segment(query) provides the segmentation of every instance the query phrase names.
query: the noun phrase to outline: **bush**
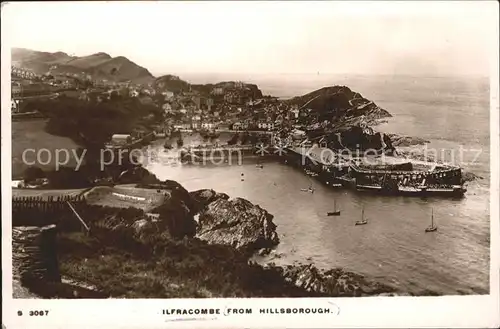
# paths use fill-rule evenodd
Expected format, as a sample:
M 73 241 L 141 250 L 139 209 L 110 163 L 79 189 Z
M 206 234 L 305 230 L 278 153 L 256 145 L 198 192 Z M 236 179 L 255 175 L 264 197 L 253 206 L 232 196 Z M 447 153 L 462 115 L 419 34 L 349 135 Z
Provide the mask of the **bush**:
M 23 175 L 23 179 L 25 183 L 29 183 L 34 181 L 37 179 L 41 178 L 45 178 L 46 176 L 44 172 L 41 168 L 34 166 L 30 166 L 25 170 Z

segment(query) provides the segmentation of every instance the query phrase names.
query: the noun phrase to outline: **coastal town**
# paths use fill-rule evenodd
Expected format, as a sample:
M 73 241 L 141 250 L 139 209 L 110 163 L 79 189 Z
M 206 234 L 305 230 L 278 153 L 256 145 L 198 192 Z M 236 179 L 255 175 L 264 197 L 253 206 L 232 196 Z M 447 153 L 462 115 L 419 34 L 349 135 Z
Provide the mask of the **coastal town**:
M 94 327 L 110 326 L 179 328 L 434 327 L 499 327 L 498 235 L 498 171 L 499 135 L 497 44 L 498 8 L 488 2 L 272 1 L 161 1 L 91 2 L 9 2 L 2 5 L 2 89 L 5 93 L 2 104 L 2 238 L 3 326 L 7 328 Z
M 69 63 L 108 58 L 101 53 L 81 58 L 68 57 L 66 65 L 34 65 L 34 58 L 66 58 L 66 54 L 29 52 L 28 60 L 22 60 L 28 50 L 18 50 L 23 56 L 11 70 L 13 141 L 13 206 L 15 291 L 17 295 L 39 298 L 72 298 L 210 296 L 313 296 L 434 295 L 433 291 L 409 291 L 372 280 L 341 268 L 327 270 L 310 263 L 275 265 L 284 256 L 276 251 L 282 238 L 269 212 L 248 200 L 214 190 L 209 186 L 190 192 L 174 179 L 159 179 L 156 172 L 133 156 L 123 160 L 122 153 L 130 154 L 150 148 L 177 160 L 186 171 L 200 164 L 201 176 L 205 166 L 253 166 L 264 173 L 272 163 L 288 167 L 308 178 L 308 184 L 298 188 L 298 193 L 312 196 L 323 188 L 362 195 L 379 195 L 387 199 L 414 196 L 426 200 L 433 197 L 461 199 L 466 195 L 466 182 L 471 177 L 461 167 L 435 159 L 407 156 L 406 148 L 425 144 L 426 140 L 377 131 L 377 126 L 393 115 L 346 86 L 333 85 L 288 100 L 263 94 L 257 85 L 238 81 L 228 81 L 211 84 L 193 84 L 173 75 L 146 79 L 147 83 L 117 78 L 118 68 L 92 76 L 89 68 L 79 73 L 68 73 Z M 144 252 L 150 257 L 165 257 L 160 248 L 176 248 L 190 257 L 179 264 L 163 263 L 149 274 L 155 285 L 150 287 L 141 281 L 128 286 L 117 283 L 99 257 L 102 251 L 115 266 L 131 255 L 130 275 L 140 272 L 143 262 L 136 258 Z M 329 202 L 332 206 L 320 216 L 355 219 L 353 227 L 368 224 L 364 208 L 349 212 L 339 208 L 334 196 Z M 71 148 L 77 161 L 35 163 L 42 147 L 51 150 Z M 432 212 L 430 227 L 422 226 L 420 232 L 430 233 L 438 231 Z M 198 255 L 207 254 L 223 257 L 213 264 Z M 237 180 L 243 184 L 253 178 L 242 171 Z M 21 145 L 33 148 L 28 162 Z M 259 287 L 251 286 L 253 280 L 269 282 Z M 246 279 L 240 274 L 246 271 L 255 273 Z M 162 272 L 177 273 L 166 280 Z M 208 271 L 203 279 L 194 273 Z M 169 172 L 167 164 L 157 168 Z M 220 268 L 228 269 L 225 275 L 220 275 Z M 254 263 L 255 257 L 268 260 Z M 41 246 L 34 241 L 46 241 Z
M 257 86 L 240 82 L 224 82 L 213 85 L 192 85 L 176 76 L 168 75 L 146 85 L 94 79 L 88 74 L 54 74 L 50 71 L 42 75 L 37 75 L 31 71 L 12 66 L 12 120 L 41 116 L 37 109 L 26 111 L 26 106 L 33 108 L 34 100 L 72 98 L 92 104 L 110 101 L 114 97 L 132 98 L 142 104 L 157 107 L 161 112 L 161 118 L 147 129 L 133 129 L 114 134 L 106 144 L 109 147 L 133 149 L 146 140 L 154 138 L 169 138 L 174 135 L 200 133 L 207 142 L 203 145 L 184 145 L 178 137 L 177 141 L 183 146 L 179 156 L 192 162 L 210 156 L 220 148 L 225 148 L 230 151 L 251 147 L 249 155 L 271 156 L 276 154 L 276 147 L 281 147 L 283 158 L 318 176 L 324 182 L 333 186 L 354 187 L 358 190 L 380 191 L 388 193 L 426 195 L 433 193 L 461 197 L 465 192 L 461 169 L 455 166 L 398 157 L 396 149 L 383 133 L 375 133 L 371 125 L 390 115 L 370 101 L 355 93 L 349 100 L 351 91 L 346 87 L 334 87 L 329 93 L 345 93 L 340 101 L 347 101 L 346 123 L 339 127 L 338 123 L 322 118 L 326 114 L 317 112 L 314 101 L 330 95 L 319 94 L 305 102 L 293 102 L 263 95 Z M 364 161 L 362 155 L 345 157 L 342 152 L 356 148 L 375 150 L 378 160 L 370 165 Z M 221 133 L 233 133 L 232 137 L 225 145 L 218 142 L 212 143 Z M 259 153 L 258 145 L 267 145 L 269 149 L 261 148 Z M 379 155 L 385 155 L 383 162 Z

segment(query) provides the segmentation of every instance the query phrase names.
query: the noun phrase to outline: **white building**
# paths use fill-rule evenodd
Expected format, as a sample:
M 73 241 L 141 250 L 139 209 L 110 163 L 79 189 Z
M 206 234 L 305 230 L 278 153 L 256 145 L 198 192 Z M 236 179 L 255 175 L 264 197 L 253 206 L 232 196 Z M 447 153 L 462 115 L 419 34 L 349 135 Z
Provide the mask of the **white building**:
M 201 125 L 202 128 L 204 129 L 208 129 L 210 130 L 216 128 L 216 124 L 211 122 L 203 122 Z
M 165 103 L 164 105 L 163 103 L 162 109 L 166 112 L 170 112 L 172 111 L 172 107 L 170 103 Z
M 258 126 L 259 129 L 271 130 L 274 129 L 274 124 L 269 122 L 270 123 L 266 122 L 259 122 L 257 126 Z
M 162 94 L 164 96 L 166 97 L 163 99 L 168 100 L 169 100 L 174 97 L 174 93 L 170 91 L 166 90 L 167 91 L 163 91 Z
M 116 146 L 121 145 L 125 145 L 131 142 L 132 140 L 132 138 L 130 134 L 113 134 L 111 140 L 111 144 Z
M 184 124 L 180 124 L 174 125 L 174 129 L 179 130 L 186 130 L 191 128 L 191 124 L 187 123 L 182 123 Z
M 14 114 L 15 113 L 19 112 L 19 100 L 11 100 L 11 110 Z

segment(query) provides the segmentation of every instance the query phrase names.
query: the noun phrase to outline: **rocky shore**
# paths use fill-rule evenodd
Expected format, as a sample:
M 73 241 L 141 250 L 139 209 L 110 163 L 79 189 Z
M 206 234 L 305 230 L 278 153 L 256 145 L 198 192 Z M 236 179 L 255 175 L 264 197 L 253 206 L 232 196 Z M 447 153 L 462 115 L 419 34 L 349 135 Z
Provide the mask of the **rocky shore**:
M 282 267 L 271 264 L 259 265 L 251 260 L 252 255 L 270 253 L 279 243 L 278 228 L 273 222 L 273 216 L 264 209 L 242 198 L 231 198 L 226 194 L 207 189 L 189 192 L 176 181 L 166 181 L 118 188 L 121 195 L 127 192 L 157 194 L 161 195 L 162 204 L 146 210 L 115 201 L 117 191 L 113 190 L 103 192 L 102 187 L 92 188 L 85 193 L 93 198 L 85 207 L 77 209 L 90 227 L 90 235 L 82 234 L 77 221 L 68 221 L 68 214 L 51 217 L 52 224 L 58 224 L 58 257 L 62 276 L 97 287 L 101 295 L 115 298 L 224 297 L 369 296 L 385 293 L 398 293 L 394 288 L 370 281 L 359 275 L 338 269 L 322 270 L 311 264 L 290 265 Z M 51 297 L 67 298 L 67 291 L 63 296 L 58 289 Z M 44 291 L 45 296 L 50 295 L 51 287 Z
M 218 193 L 213 190 L 197 190 L 189 193 L 197 201 L 198 205 L 202 205 L 196 236 L 210 244 L 221 244 L 230 246 L 244 252 L 249 257 L 258 251 L 261 256 L 268 253 L 280 243 L 277 231 L 277 226 L 272 222 L 273 216 L 260 207 L 240 198 L 230 199 L 225 193 Z M 361 275 L 338 268 L 327 270 L 319 269 L 312 264 L 303 264 L 280 266 L 271 263 L 264 265 L 264 269 L 277 273 L 287 282 L 312 295 L 325 296 L 347 297 L 370 296 L 384 294 L 405 295 L 393 288 L 377 282 L 371 282 Z

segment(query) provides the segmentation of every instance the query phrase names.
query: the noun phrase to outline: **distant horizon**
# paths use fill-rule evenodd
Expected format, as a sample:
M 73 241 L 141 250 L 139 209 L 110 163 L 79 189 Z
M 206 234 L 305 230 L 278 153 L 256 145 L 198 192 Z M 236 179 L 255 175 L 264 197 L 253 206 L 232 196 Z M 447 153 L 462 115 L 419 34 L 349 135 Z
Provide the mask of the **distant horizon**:
M 86 56 L 104 51 L 112 57 L 123 56 L 157 76 L 164 72 L 171 74 L 212 73 L 254 75 L 313 74 L 324 71 L 330 74 L 371 75 L 489 76 L 492 48 L 496 42 L 495 15 L 491 10 L 494 6 L 484 2 L 394 2 L 389 7 L 387 2 L 355 2 L 329 1 L 307 2 L 239 2 L 193 1 L 183 2 L 149 2 L 95 3 L 91 2 L 41 3 L 33 2 L 8 3 L 2 7 L 2 25 L 8 28 L 9 33 L 3 43 L 22 48 L 51 52 L 62 51 L 70 55 Z M 31 26 L 37 26 L 35 34 Z
M 279 80 L 279 76 L 309 76 L 307 77 L 317 76 L 321 78 L 332 77 L 407 77 L 430 78 L 462 78 L 485 79 L 490 79 L 489 75 L 485 75 L 480 73 L 468 73 L 441 75 L 431 75 L 427 73 L 398 73 L 394 74 L 384 73 L 362 73 L 308 72 L 276 72 L 268 73 L 262 72 L 258 73 L 250 72 L 217 72 L 203 71 L 195 72 L 191 71 L 179 72 L 165 72 L 161 73 L 150 70 L 147 66 L 129 59 L 138 65 L 146 69 L 152 74 L 155 79 L 168 75 L 177 76 L 181 79 L 189 83 L 198 84 L 205 84 L 221 82 L 225 80 L 237 79 L 245 82 L 245 79 L 261 78 L 265 77 L 270 80 Z M 85 55 L 73 54 L 69 53 L 63 49 L 58 49 L 51 51 L 44 51 L 28 47 L 20 47 L 14 46 L 10 49 L 23 49 L 32 51 L 36 51 L 52 53 L 62 52 L 70 56 L 84 57 L 94 55 L 100 53 L 104 53 L 114 58 L 124 55 L 113 56 L 108 51 L 102 51 Z M 193 79 L 200 79 L 203 81 L 189 81 Z M 212 75 L 214 78 L 210 78 Z

